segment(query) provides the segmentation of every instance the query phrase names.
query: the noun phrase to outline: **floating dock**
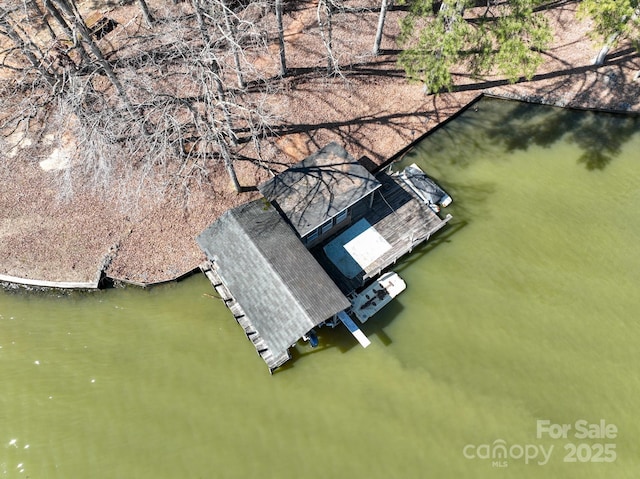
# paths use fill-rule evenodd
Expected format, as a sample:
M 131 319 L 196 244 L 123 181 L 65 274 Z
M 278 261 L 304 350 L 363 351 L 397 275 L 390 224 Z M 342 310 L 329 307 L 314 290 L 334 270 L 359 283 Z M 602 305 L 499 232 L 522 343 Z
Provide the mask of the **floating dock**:
M 350 333 L 354 336 L 361 346 L 365 348 L 370 345 L 370 340 L 366 336 L 357 326 L 349 316 L 346 312 L 342 311 L 337 316 L 340 321 L 346 326 Z

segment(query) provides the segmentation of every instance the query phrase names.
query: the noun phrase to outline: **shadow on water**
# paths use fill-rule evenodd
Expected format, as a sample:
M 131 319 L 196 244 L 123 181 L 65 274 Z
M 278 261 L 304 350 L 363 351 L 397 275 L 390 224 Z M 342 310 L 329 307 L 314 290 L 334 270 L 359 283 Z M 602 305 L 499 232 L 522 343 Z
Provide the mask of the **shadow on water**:
M 443 165 L 433 164 L 436 171 L 444 166 L 466 168 L 482 157 L 503 158 L 516 151 L 525 151 L 531 147 L 550 148 L 562 140 L 574 145 L 580 151 L 575 161 L 589 170 L 602 170 L 621 153 L 623 147 L 640 128 L 640 116 L 632 113 L 616 113 L 570 109 L 491 97 L 484 97 L 474 102 L 452 121 L 429 132 L 402 155 L 402 163 L 421 157 L 437 157 Z
M 305 357 L 328 350 L 336 348 L 342 353 L 347 353 L 355 347 L 360 347 L 355 338 L 350 334 L 346 327 L 338 324 L 335 328 L 327 327 L 316 328 L 316 332 L 319 343 L 317 347 L 312 347 L 307 343 L 301 340 L 290 351 L 293 360 L 286 363 L 284 367 L 279 369 L 284 369 L 287 365 L 296 363 L 297 359 Z
M 621 153 L 624 146 L 640 128 L 640 117 L 632 115 L 573 110 L 509 100 L 486 97 L 473 104 L 453 121 L 427 135 L 401 155 L 396 171 L 413 162 L 422 163 L 425 159 L 438 158 L 427 165 L 428 172 L 454 199 L 454 205 L 450 209 L 454 219 L 446 227 L 427 242 L 421 245 L 391 268 L 400 274 L 416 264 L 435 249 L 450 242 L 488 210 L 482 207 L 496 191 L 496 185 L 488 182 L 480 183 L 459 180 L 454 173 L 456 169 L 465 168 L 480 159 L 505 157 L 496 153 L 496 148 L 507 154 L 535 147 L 550 148 L 565 142 L 575 145 L 580 151 L 576 162 L 590 170 L 602 170 Z M 292 359 L 283 370 L 293 366 L 297 359 L 336 347 L 342 354 L 361 347 L 345 327 L 333 328 L 321 328 L 316 330 L 321 344 L 316 349 L 301 341 L 292 351 Z M 404 309 L 401 300 L 393 301 L 366 323 L 358 325 L 367 337 L 377 338 L 382 345 L 389 346 L 394 342 L 386 330 Z
M 335 328 L 323 327 L 316 330 L 319 341 L 319 347 L 313 348 L 301 341 L 292 350 L 292 360 L 288 363 L 295 363 L 295 359 L 311 355 L 332 348 L 336 348 L 342 353 L 350 352 L 353 348 L 360 347 L 356 340 L 345 327 L 339 325 Z M 400 316 L 404 308 L 399 301 L 394 300 L 384 307 L 380 312 L 363 324 L 357 322 L 358 326 L 368 338 L 377 337 L 384 347 L 392 344 L 392 339 L 384 330 L 393 322 L 395 318 Z M 464 220 L 456 222 L 437 234 L 434 238 L 420 246 L 399 263 L 391 269 L 400 272 L 419 260 L 426 254 L 440 245 L 450 242 L 452 237 L 468 225 L 468 221 Z
M 565 140 L 579 148 L 582 152 L 576 161 L 590 170 L 602 170 L 621 153 L 623 145 L 640 129 L 640 118 L 636 115 L 574 110 L 491 98 L 486 98 L 479 102 L 478 108 L 490 107 L 494 117 L 486 125 L 486 139 L 502 144 L 507 152 L 526 150 L 532 146 L 549 148 L 561 140 Z
M 387 305 L 376 315 L 367 321 L 361 328 L 364 334 L 368 337 L 376 336 L 384 346 L 390 346 L 394 340 L 387 334 L 385 330 L 393 321 L 397 317 L 399 317 L 404 309 L 400 301 L 394 300 Z
M 458 204 L 454 213 L 454 219 L 442 230 L 427 242 L 423 243 L 390 269 L 400 273 L 421 260 L 424 256 L 440 246 L 451 242 L 454 236 L 458 234 L 470 224 L 472 215 L 466 207 Z M 342 353 L 347 353 L 354 349 L 360 347 L 358 343 L 345 327 L 339 325 L 335 328 L 324 327 L 316 330 L 319 341 L 319 347 L 311 348 L 308 344 L 301 341 L 291 351 L 293 360 L 286 364 L 281 370 L 287 369 L 295 364 L 296 359 L 304 357 L 336 347 Z M 404 308 L 401 301 L 393 300 L 378 313 L 364 324 L 356 323 L 365 335 L 371 339 L 375 336 L 383 346 L 390 346 L 394 340 L 384 331 L 396 318 L 400 317 Z M 476 204 L 486 201 L 494 189 L 491 185 L 477 186 L 464 185 L 456 187 L 463 190 L 464 201 Z
M 327 327 L 319 328 L 316 331 L 319 341 L 319 345 L 314 348 L 301 341 L 297 343 L 295 348 L 292 348 L 291 353 L 293 361 L 289 361 L 282 369 L 286 369 L 289 364 L 294 365 L 297 359 L 305 357 L 331 349 L 335 348 L 343 354 L 350 352 L 355 349 L 362 348 L 358 342 L 344 326 L 339 325 L 334 328 Z M 375 337 L 385 346 L 391 345 L 393 341 L 389 335 L 385 332 L 385 328 L 391 324 L 395 317 L 399 316 L 404 308 L 400 302 L 393 301 L 387 305 L 378 313 L 364 324 L 358 322 L 357 325 L 368 338 L 372 339 Z
M 446 230 L 441 232 L 431 240 L 421 245 L 399 263 L 394 269 L 397 272 L 401 273 L 412 265 L 420 261 L 424 256 L 443 244 L 447 244 L 451 242 L 453 236 L 457 234 L 469 225 L 469 221 L 458 221 L 451 224 Z
M 324 327 L 316 329 L 316 333 L 320 344 L 314 348 L 304 341 L 299 341 L 290 351 L 292 360 L 276 370 L 274 374 L 285 371 L 294 367 L 300 358 L 304 358 L 336 348 L 340 353 L 345 354 L 361 348 L 358 342 L 344 326 L 339 325 L 334 328 Z M 357 325 L 369 339 L 377 338 L 383 346 L 390 346 L 393 342 L 391 337 L 385 332 L 385 328 L 390 325 L 395 318 L 401 315 L 404 308 L 400 302 L 393 301 L 387 305 L 377 314 L 372 318 L 363 324 L 358 322 Z

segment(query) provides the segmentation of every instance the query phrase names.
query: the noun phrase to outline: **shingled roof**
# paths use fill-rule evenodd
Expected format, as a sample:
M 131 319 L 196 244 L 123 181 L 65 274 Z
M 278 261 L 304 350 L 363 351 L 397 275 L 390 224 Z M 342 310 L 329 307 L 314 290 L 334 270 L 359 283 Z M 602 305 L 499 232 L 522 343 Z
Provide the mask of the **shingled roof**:
M 217 272 L 256 330 L 274 355 L 284 354 L 294 343 L 314 327 L 351 305 L 348 300 L 304 246 L 275 208 L 262 198 L 228 211 L 197 237 L 197 242 L 210 260 L 216 264 Z
M 291 224 L 302 238 L 315 229 L 376 189 L 380 187 L 380 183 L 340 145 L 333 142 L 259 186 L 260 191 L 270 202 L 275 202 L 289 220 Z

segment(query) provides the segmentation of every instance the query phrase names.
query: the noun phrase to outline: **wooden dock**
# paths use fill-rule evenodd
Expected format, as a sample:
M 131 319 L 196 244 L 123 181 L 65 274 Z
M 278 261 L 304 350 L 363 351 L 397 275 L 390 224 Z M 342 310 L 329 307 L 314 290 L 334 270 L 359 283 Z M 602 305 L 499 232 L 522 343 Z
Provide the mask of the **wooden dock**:
M 416 196 L 402 179 L 385 171 L 378 174 L 376 178 L 383 184 L 375 193 L 372 207 L 364 218 L 392 247 L 364 269 L 360 274 L 353 278 L 347 278 L 342 273 L 327 257 L 322 246 L 315 248 L 312 252 L 317 259 L 344 293 L 349 294 L 362 287 L 370 280 L 381 274 L 384 270 L 398 261 L 401 257 L 410 252 L 417 246 L 426 241 L 435 233 L 445 226 L 452 216 L 448 215 L 443 219 Z
M 231 294 L 218 274 L 213 264 L 209 261 L 205 261 L 200 267 L 212 284 L 220 298 L 231 312 L 238 323 L 243 329 L 247 337 L 253 344 L 257 352 L 265 362 L 269 368 L 271 373 L 290 359 L 290 355 L 287 353 L 277 356 L 269 349 L 241 306 Z

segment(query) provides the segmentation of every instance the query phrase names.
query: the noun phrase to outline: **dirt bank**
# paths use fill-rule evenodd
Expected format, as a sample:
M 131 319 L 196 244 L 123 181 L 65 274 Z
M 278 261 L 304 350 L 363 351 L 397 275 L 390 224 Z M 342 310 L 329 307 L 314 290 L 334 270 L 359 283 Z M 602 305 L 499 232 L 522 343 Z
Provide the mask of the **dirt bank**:
M 379 164 L 483 92 L 564 106 L 640 111 L 640 85 L 631 79 L 640 68 L 640 60 L 628 44 L 619 46 L 599 69 L 590 65 L 598 50 L 587 36 L 588 24 L 575 19 L 575 3 L 561 2 L 560 6 L 546 13 L 555 27 L 555 44 L 544 54 L 545 62 L 533 80 L 511 85 L 496 77 L 473 81 L 461 71 L 456 76 L 457 91 L 436 96 L 424 94 L 420 86 L 408 84 L 396 63 L 395 38 L 400 10 L 390 12 L 381 56 L 374 58 L 370 54 L 378 13 L 344 14 L 337 19 L 334 36 L 344 76 L 328 79 L 323 73 L 323 51 L 318 39 L 314 4 L 303 4 L 286 15 L 288 65 L 294 74 L 282 80 L 281 92 L 269 99 L 282 118 L 276 129 L 279 135 L 264 141 L 263 153 L 281 169 L 331 140 L 340 141 L 355 158 L 365 156 Z M 91 281 L 105 260 L 109 277 L 145 283 L 174 279 L 197 266 L 203 258 L 193 238 L 227 208 L 255 198 L 256 193 L 234 194 L 221 166 L 210 173 L 211 182 L 191 190 L 189 195 L 159 199 L 152 195 L 126 200 L 123 191 L 134 189 L 136 184 L 120 184 L 107 194 L 79 190 L 70 201 L 61 202 L 51 172 L 67 166 L 64 140 L 57 136 L 29 138 L 12 149 L 6 148 L 0 172 L 0 274 L 54 281 Z M 239 162 L 238 171 L 242 185 L 254 186 L 268 177 L 266 171 L 249 162 Z M 259 57 L 262 67 L 276 69 L 277 50 L 269 57 Z

